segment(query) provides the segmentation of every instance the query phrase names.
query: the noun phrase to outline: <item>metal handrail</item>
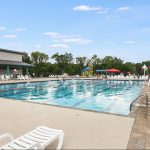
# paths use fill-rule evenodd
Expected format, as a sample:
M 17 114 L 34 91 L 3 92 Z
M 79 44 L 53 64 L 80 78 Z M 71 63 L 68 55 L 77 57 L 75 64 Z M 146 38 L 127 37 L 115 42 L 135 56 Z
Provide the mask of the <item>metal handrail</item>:
M 136 102 L 139 98 L 141 96 L 143 95 L 141 95 L 138 97 L 133 101 L 132 102 L 130 105 L 129 110 L 130 108 L 130 113 L 132 109 Z
M 139 97 L 144 96 L 145 96 L 146 100 L 146 107 L 148 107 L 148 97 L 147 93 L 143 94 L 142 94 L 130 104 L 130 111 L 131 111 L 136 102 L 139 98 Z

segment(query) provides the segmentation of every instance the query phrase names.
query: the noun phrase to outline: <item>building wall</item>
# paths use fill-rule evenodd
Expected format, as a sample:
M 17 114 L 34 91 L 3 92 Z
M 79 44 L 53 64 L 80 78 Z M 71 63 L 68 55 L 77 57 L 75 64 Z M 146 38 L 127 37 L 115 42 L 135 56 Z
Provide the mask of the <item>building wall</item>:
M 6 69 L 0 69 L 0 75 L 1 75 L 6 73 Z
M 1 69 L 0 67 L 0 75 L 4 75 L 3 74 L 5 75 L 6 73 L 6 69 Z M 17 68 L 17 74 L 18 72 L 21 76 L 22 73 L 22 69 L 20 67 L 18 70 Z M 14 73 L 14 69 L 10 69 L 10 75 L 13 75 Z
M 22 55 L 20 54 L 11 53 L 5 52 L 1 52 L 0 50 L 0 60 L 4 60 L 17 61 L 22 61 Z

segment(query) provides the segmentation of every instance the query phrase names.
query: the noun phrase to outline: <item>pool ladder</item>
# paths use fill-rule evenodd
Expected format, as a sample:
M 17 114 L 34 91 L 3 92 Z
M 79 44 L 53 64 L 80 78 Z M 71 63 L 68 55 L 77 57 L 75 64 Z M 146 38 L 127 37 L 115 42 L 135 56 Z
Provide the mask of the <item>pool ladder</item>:
M 148 94 L 146 93 L 144 94 L 142 94 L 130 104 L 130 111 L 131 111 L 133 107 L 134 107 L 136 103 L 139 98 L 139 97 L 144 96 L 145 96 L 146 104 L 145 106 L 148 107 L 149 103 L 149 101 Z

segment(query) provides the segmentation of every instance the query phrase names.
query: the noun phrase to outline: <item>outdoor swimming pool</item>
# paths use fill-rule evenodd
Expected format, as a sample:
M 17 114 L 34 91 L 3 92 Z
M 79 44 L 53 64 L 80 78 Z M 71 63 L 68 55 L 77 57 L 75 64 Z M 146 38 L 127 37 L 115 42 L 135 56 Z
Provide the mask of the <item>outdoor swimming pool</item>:
M 133 100 L 137 99 L 140 95 L 141 90 L 143 83 L 144 82 L 138 81 L 112 81 L 92 80 L 67 80 L 63 81 L 52 81 L 44 82 L 26 83 L 10 84 L 4 85 L 0 85 L 0 97 L 3 97 L 17 100 L 37 102 L 39 103 L 43 103 L 52 105 L 56 105 L 75 108 L 87 110 L 92 110 L 100 112 L 106 112 L 123 115 L 128 115 L 130 111 L 129 109 L 131 104 Z

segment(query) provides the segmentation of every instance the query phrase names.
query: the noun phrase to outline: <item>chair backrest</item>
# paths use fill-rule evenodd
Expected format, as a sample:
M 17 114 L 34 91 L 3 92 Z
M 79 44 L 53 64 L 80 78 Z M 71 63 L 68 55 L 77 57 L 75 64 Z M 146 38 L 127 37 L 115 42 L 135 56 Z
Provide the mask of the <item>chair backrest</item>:
M 17 75 L 17 79 L 21 79 L 21 76 L 19 75 Z
M 5 80 L 5 79 L 4 75 L 1 75 L 1 80 Z
M 29 79 L 28 75 L 25 75 L 25 79 L 28 80 Z
M 5 77 L 7 80 L 10 79 L 10 76 L 6 75 Z

